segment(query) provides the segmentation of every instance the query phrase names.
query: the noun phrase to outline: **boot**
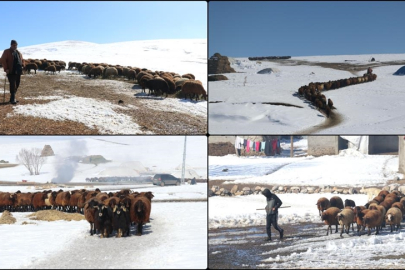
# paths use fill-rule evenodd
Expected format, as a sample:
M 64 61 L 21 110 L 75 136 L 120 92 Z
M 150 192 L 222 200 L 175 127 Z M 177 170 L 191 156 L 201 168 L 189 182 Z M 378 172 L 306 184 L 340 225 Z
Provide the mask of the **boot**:
M 267 241 L 271 241 L 272 240 L 271 237 L 269 237 L 265 240 Z
M 12 92 L 10 98 L 10 103 L 13 104 L 17 104 L 18 101 L 15 100 L 15 92 Z
M 281 228 L 280 235 L 280 239 L 284 238 L 283 237 L 284 230 L 282 229 Z

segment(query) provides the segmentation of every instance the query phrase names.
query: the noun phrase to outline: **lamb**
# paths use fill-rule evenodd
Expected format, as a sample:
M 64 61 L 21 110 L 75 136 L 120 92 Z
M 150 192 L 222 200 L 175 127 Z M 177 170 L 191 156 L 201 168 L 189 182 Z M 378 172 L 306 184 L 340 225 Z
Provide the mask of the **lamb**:
M 331 226 L 334 225 L 336 225 L 336 229 L 335 233 L 339 232 L 338 231 L 338 225 L 337 214 L 341 211 L 339 208 L 335 207 L 331 207 L 327 209 L 322 213 L 321 220 L 325 222 L 326 225 L 328 225 L 327 232 L 327 236 L 329 233 L 329 228 L 332 235 L 332 230 Z
M 392 233 L 393 231 L 393 226 L 397 225 L 396 232 L 400 228 L 400 224 L 402 219 L 402 212 L 397 208 L 395 207 L 391 207 L 387 212 L 385 218 L 386 224 L 390 225 L 391 231 Z
M 342 236 L 344 229 L 345 225 L 346 227 L 346 233 L 349 234 L 350 226 L 350 224 L 352 224 L 354 220 L 354 214 L 353 210 L 349 208 L 346 208 L 341 211 L 341 212 L 337 214 L 337 219 L 339 223 L 341 226 L 341 232 L 340 237 L 344 237 Z
M 201 94 L 203 96 L 206 101 L 207 99 L 207 94 L 201 82 L 197 80 L 189 80 L 184 83 L 182 87 L 182 93 L 184 93 L 185 100 L 187 97 L 187 95 L 190 95 L 190 99 L 192 99 L 192 98 L 193 93 L 196 97 L 196 102 L 198 98 Z
M 363 226 L 367 228 L 368 228 L 368 235 L 372 234 L 371 233 L 371 229 L 373 228 L 376 228 L 376 235 L 379 234 L 379 227 L 381 226 L 383 219 L 384 216 L 382 214 L 379 210 L 370 210 L 364 215 L 363 220 Z
M 331 207 L 336 207 L 340 209 L 343 209 L 344 207 L 344 205 L 342 200 L 339 196 L 335 196 L 330 199 L 330 203 Z

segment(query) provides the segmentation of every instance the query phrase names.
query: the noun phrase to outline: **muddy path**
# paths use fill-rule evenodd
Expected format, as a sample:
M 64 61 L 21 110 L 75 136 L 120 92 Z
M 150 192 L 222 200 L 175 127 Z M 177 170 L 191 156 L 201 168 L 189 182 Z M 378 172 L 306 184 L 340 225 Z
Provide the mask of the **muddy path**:
M 329 118 L 326 118 L 326 120 L 320 124 L 318 125 L 301 130 L 295 133 L 296 135 L 309 134 L 319 133 L 319 132 L 323 131 L 332 127 L 338 126 L 339 124 L 343 122 L 344 118 L 341 114 L 335 111 L 332 111 Z
M 299 224 L 290 224 L 280 225 L 284 230 L 284 238 L 280 241 L 278 232 L 272 228 L 272 241 L 266 241 L 267 237 L 265 226 L 241 227 L 236 228 L 214 229 L 210 229 L 208 234 L 209 248 L 208 254 L 209 260 L 209 269 L 243 269 L 272 268 L 271 263 L 264 266 L 262 260 L 269 258 L 271 256 L 266 254 L 266 252 L 273 251 L 280 249 L 279 255 L 292 253 L 293 251 L 288 251 L 287 247 L 293 245 L 294 241 L 298 239 L 315 239 L 326 232 L 316 229 L 326 227 L 321 223 L 301 223 Z

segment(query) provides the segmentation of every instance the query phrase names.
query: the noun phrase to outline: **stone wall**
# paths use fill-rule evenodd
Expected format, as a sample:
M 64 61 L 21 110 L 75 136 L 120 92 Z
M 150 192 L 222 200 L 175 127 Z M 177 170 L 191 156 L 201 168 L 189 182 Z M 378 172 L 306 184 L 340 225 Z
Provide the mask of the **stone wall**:
M 219 143 L 210 143 L 209 145 L 208 152 L 209 156 L 224 156 L 230 154 L 235 154 L 235 148 L 234 143 L 226 142 L 221 142 Z
M 316 156 L 329 155 L 336 155 L 339 153 L 338 146 L 338 136 L 308 136 L 308 155 Z

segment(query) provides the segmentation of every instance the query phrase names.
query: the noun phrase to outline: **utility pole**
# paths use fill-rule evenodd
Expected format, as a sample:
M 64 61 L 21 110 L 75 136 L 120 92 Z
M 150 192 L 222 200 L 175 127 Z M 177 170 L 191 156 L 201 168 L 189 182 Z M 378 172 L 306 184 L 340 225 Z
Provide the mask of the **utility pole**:
M 183 158 L 182 171 L 181 184 L 184 184 L 185 170 L 186 153 L 186 138 L 187 138 L 185 135 L 184 146 Z
M 293 136 L 290 136 L 291 143 L 290 150 L 290 157 L 293 157 Z

